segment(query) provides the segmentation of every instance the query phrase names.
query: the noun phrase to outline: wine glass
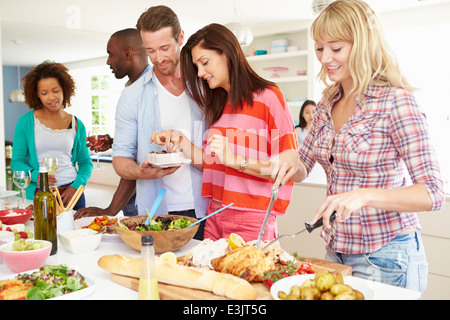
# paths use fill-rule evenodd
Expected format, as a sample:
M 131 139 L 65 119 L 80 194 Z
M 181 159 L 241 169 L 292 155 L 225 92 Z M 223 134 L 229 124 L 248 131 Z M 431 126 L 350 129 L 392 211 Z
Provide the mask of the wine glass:
M 47 167 L 48 171 L 48 174 L 54 175 L 58 169 L 58 159 L 55 157 L 44 157 L 42 161 L 42 166 Z
M 98 134 L 100 135 L 89 135 L 87 138 L 87 140 L 93 148 L 95 152 L 97 155 L 97 164 L 96 168 L 93 169 L 96 170 L 101 170 L 104 168 L 100 165 L 99 160 L 99 156 L 98 151 L 99 153 L 99 148 L 103 146 L 103 145 L 106 141 L 107 140 L 106 135 L 102 135 Z
M 30 183 L 31 181 L 31 173 L 28 169 L 23 171 L 14 171 L 13 174 L 13 181 L 15 185 L 19 188 L 21 192 L 22 206 L 24 208 L 26 208 L 26 194 L 24 190 Z

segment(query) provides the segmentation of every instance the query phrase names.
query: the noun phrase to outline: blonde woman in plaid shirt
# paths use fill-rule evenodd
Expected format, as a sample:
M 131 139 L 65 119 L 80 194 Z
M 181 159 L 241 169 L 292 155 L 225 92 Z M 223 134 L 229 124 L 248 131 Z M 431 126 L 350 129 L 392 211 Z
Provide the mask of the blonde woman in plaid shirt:
M 324 218 L 324 228 L 321 234 L 327 244 L 327 259 L 353 266 L 353 275 L 424 292 L 427 282 L 428 267 L 420 233 L 420 224 L 416 212 L 442 209 L 445 199 L 439 167 L 434 150 L 431 145 L 425 117 L 411 92 L 414 90 L 402 75 L 396 62 L 389 52 L 376 16 L 367 4 L 358 0 L 337 0 L 325 8 L 312 25 L 311 32 L 316 48 L 316 55 L 322 66 L 319 77 L 326 85 L 322 98 L 317 107 L 313 125 L 300 151 L 300 164 L 292 180 L 301 182 L 317 162 L 321 164 L 327 174 L 327 197 L 317 210 L 311 222 Z M 275 185 L 290 178 L 290 167 L 281 164 Z M 329 223 L 329 217 L 336 211 L 336 221 Z

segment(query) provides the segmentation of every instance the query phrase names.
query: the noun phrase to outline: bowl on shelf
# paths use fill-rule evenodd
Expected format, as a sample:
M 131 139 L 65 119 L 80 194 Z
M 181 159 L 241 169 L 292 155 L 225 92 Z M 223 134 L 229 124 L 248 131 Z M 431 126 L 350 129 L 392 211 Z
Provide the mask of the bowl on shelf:
M 90 252 L 96 250 L 100 243 L 102 238 L 102 234 L 94 230 L 86 228 L 87 229 L 82 229 L 62 232 L 58 234 L 60 240 L 65 249 L 70 252 L 75 254 L 82 253 Z
M 144 235 L 152 235 L 154 239 L 154 245 L 155 253 L 162 253 L 170 251 L 175 251 L 186 245 L 191 240 L 192 240 L 198 229 L 199 224 L 194 226 L 175 230 L 153 231 L 136 231 L 123 229 L 119 227 L 118 223 L 115 223 L 115 229 L 122 240 L 129 246 L 137 251 L 141 251 L 141 237 Z M 144 223 L 148 215 L 141 215 L 122 219 L 119 222 L 129 228 L 133 228 L 140 224 Z M 170 217 L 174 219 L 185 218 L 193 223 L 197 221 L 197 219 L 179 215 L 169 215 L 162 215 L 165 217 Z M 159 216 L 155 215 L 152 219 L 156 219 Z
M 52 246 L 51 242 L 44 240 L 26 240 L 29 241 L 39 241 L 43 242 L 44 246 L 40 249 L 24 251 L 13 251 L 13 242 L 9 242 L 4 244 L 0 246 L 0 254 L 2 255 L 3 261 L 14 273 L 18 273 L 30 270 L 37 269 L 43 266 L 50 254 Z
M 0 220 L 4 224 L 8 225 L 19 224 L 24 224 L 29 221 L 33 213 L 33 210 L 25 209 L 8 209 L 6 210 L 0 210 Z
M 267 54 L 267 50 L 255 50 L 255 54 L 258 56 L 259 55 L 265 55 Z

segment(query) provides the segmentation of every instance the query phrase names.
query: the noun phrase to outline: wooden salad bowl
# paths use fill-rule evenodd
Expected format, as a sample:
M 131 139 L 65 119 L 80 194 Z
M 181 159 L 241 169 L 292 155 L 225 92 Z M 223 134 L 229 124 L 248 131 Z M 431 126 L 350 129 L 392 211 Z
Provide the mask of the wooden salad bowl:
M 200 225 L 198 224 L 194 226 L 176 230 L 154 231 L 138 231 L 128 230 L 120 228 L 117 222 L 114 227 L 122 240 L 129 246 L 137 251 L 141 251 L 141 237 L 144 235 L 152 235 L 154 239 L 154 245 L 155 253 L 161 253 L 178 250 L 192 240 Z M 120 220 L 120 222 L 129 228 L 136 227 L 136 226 L 145 222 L 147 215 L 140 215 L 127 218 Z M 197 221 L 197 219 L 189 217 L 177 215 L 164 215 L 164 217 L 172 217 L 174 220 L 180 218 L 185 218 L 193 223 Z M 159 215 L 155 215 L 152 219 L 156 219 Z

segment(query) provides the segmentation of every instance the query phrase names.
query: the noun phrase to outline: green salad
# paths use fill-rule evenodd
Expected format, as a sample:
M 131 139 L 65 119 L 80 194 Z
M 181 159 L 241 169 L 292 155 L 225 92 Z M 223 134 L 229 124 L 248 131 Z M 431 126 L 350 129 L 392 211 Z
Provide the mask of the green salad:
M 80 273 L 73 269 L 72 269 L 65 265 L 58 265 L 56 266 L 45 266 L 30 274 L 19 274 L 17 277 L 18 280 L 22 280 L 24 283 L 28 282 L 32 282 L 33 284 L 29 289 L 26 296 L 26 300 L 43 300 L 53 298 L 86 288 L 87 286 L 85 279 Z
M 143 231 L 157 231 L 172 230 L 176 230 L 188 227 L 193 223 L 185 218 L 174 219 L 171 217 L 158 216 L 156 219 L 150 221 L 149 225 L 142 223 L 134 227 L 129 228 L 121 223 L 119 222 L 118 224 L 120 228 L 128 230 Z

